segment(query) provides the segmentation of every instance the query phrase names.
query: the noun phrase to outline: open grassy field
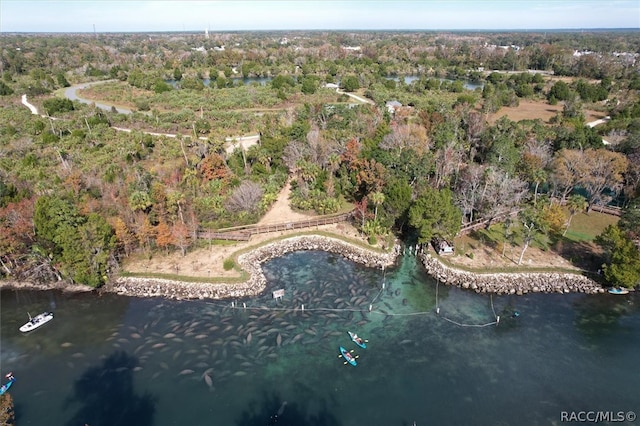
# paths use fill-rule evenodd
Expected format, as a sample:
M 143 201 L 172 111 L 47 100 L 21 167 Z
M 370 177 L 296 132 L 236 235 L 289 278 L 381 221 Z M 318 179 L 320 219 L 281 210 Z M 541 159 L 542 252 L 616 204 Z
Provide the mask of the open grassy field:
M 607 226 L 612 225 L 618 222 L 619 218 L 615 216 L 597 212 L 591 212 L 589 213 L 578 213 L 573 217 L 570 228 L 565 235 L 566 240 L 577 242 L 590 242 L 594 240 L 596 236 L 600 234 Z
M 559 103 L 555 105 L 551 105 L 544 101 L 537 101 L 521 99 L 518 107 L 503 107 L 494 114 L 490 115 L 488 120 L 491 125 L 504 116 L 513 121 L 541 119 L 543 122 L 547 122 L 558 113 L 562 113 L 563 107 L 563 103 Z M 603 118 L 606 114 L 597 111 L 585 110 L 585 121 L 588 122 Z

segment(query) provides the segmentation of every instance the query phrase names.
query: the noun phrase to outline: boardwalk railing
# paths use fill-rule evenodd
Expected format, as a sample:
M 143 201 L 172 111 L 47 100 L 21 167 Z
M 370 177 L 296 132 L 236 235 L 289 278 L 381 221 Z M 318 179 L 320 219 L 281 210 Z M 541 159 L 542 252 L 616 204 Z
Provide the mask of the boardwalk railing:
M 612 206 L 608 206 L 592 205 L 590 209 L 593 211 L 601 212 L 606 214 L 618 216 L 621 216 L 622 212 L 622 208 Z
M 488 219 L 482 219 L 478 220 L 465 224 L 463 224 L 458 234 L 466 234 L 475 230 L 486 227 L 489 224 L 499 222 L 505 219 L 510 216 L 514 216 L 518 214 L 519 210 L 515 210 L 515 211 L 504 213 Z
M 489 219 L 481 219 L 465 224 L 463 224 L 459 232 L 461 234 L 466 234 L 472 231 L 485 227 L 490 223 L 499 222 L 505 219 L 509 216 L 513 216 L 517 215 L 520 209 L 501 214 Z M 621 208 L 613 206 L 603 206 L 593 204 L 595 205 L 591 205 L 590 210 L 616 216 L 620 216 L 622 212 Z M 556 201 L 562 205 L 566 204 L 566 201 L 562 202 L 556 199 Z
M 198 237 L 204 239 L 236 240 L 237 241 L 248 241 L 252 235 L 298 229 L 309 228 L 346 221 L 352 216 L 352 212 L 320 216 L 299 221 L 279 222 L 279 223 L 260 225 L 248 225 L 219 229 L 215 231 L 198 231 Z

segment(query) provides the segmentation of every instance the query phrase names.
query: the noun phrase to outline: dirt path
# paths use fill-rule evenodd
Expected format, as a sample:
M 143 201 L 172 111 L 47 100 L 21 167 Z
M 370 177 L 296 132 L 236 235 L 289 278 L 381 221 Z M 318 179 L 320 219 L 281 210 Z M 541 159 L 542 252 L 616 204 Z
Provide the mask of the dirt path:
M 21 103 L 30 109 L 31 113 L 34 115 L 38 115 L 38 111 L 36 107 L 30 103 L 28 102 L 26 93 L 25 95 L 24 93 L 21 98 Z
M 140 273 L 176 274 L 195 277 L 206 277 L 237 278 L 241 274 L 235 270 L 224 270 L 223 262 L 237 252 L 275 238 L 297 233 L 297 230 L 253 235 L 248 242 L 231 242 L 223 245 L 215 244 L 208 247 L 189 251 L 186 256 L 181 256 L 178 250 L 166 255 L 156 253 L 149 259 L 141 255 L 128 259 L 123 265 L 123 270 Z M 512 248 L 504 258 L 499 251 L 463 237 L 457 240 L 459 254 L 449 258 L 452 263 L 471 268 L 515 267 L 520 248 Z M 261 225 L 309 219 L 309 216 L 292 210 L 289 204 L 291 188 L 288 180 L 273 206 L 257 224 Z M 544 251 L 534 248 L 528 248 L 522 267 L 556 267 L 570 269 L 575 268 L 565 259 L 550 250 Z M 366 241 L 350 223 L 339 223 L 314 228 L 350 238 Z M 474 251 L 474 258 L 462 255 L 467 251 Z
M 289 203 L 289 199 L 291 194 L 291 187 L 290 180 L 287 181 L 283 189 L 279 194 L 277 199 L 271 208 L 262 218 L 257 224 L 262 225 L 286 222 L 291 222 L 309 219 L 310 215 L 296 212 L 292 210 Z
M 248 242 L 231 242 L 225 245 L 212 245 L 207 248 L 196 249 L 188 252 L 186 256 L 181 256 L 178 250 L 165 255 L 157 252 L 149 259 L 139 255 L 131 258 L 124 262 L 123 270 L 131 272 L 144 273 L 176 274 L 197 277 L 241 277 L 236 270 L 225 270 L 223 266 L 225 260 L 236 252 L 274 238 L 300 232 L 299 230 L 270 233 L 253 235 Z M 292 189 L 288 180 L 272 207 L 257 224 L 261 225 L 295 221 L 307 219 L 311 216 L 293 211 L 289 204 L 289 197 Z M 354 227 L 347 223 L 338 223 L 313 228 L 364 241 Z

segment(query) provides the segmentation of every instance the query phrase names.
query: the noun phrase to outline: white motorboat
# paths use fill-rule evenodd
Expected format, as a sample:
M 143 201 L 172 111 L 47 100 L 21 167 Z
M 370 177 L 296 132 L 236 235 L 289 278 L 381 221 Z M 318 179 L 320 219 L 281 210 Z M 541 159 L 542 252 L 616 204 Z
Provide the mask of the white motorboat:
M 53 319 L 54 316 L 52 312 L 44 312 L 32 318 L 29 313 L 29 321 L 20 327 L 20 331 L 25 333 L 33 330 L 43 325 Z

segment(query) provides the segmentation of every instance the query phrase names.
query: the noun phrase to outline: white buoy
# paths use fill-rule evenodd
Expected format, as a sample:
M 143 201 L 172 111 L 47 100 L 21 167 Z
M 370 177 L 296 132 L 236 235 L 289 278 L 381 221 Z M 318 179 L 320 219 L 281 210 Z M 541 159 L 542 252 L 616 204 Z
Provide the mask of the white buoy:
M 496 319 L 496 326 L 498 325 L 500 320 L 500 316 L 497 316 Z
M 370 304 L 369 307 L 369 312 L 373 311 L 372 310 L 372 304 Z
M 436 312 L 439 316 L 440 310 L 439 306 L 436 311 Z

